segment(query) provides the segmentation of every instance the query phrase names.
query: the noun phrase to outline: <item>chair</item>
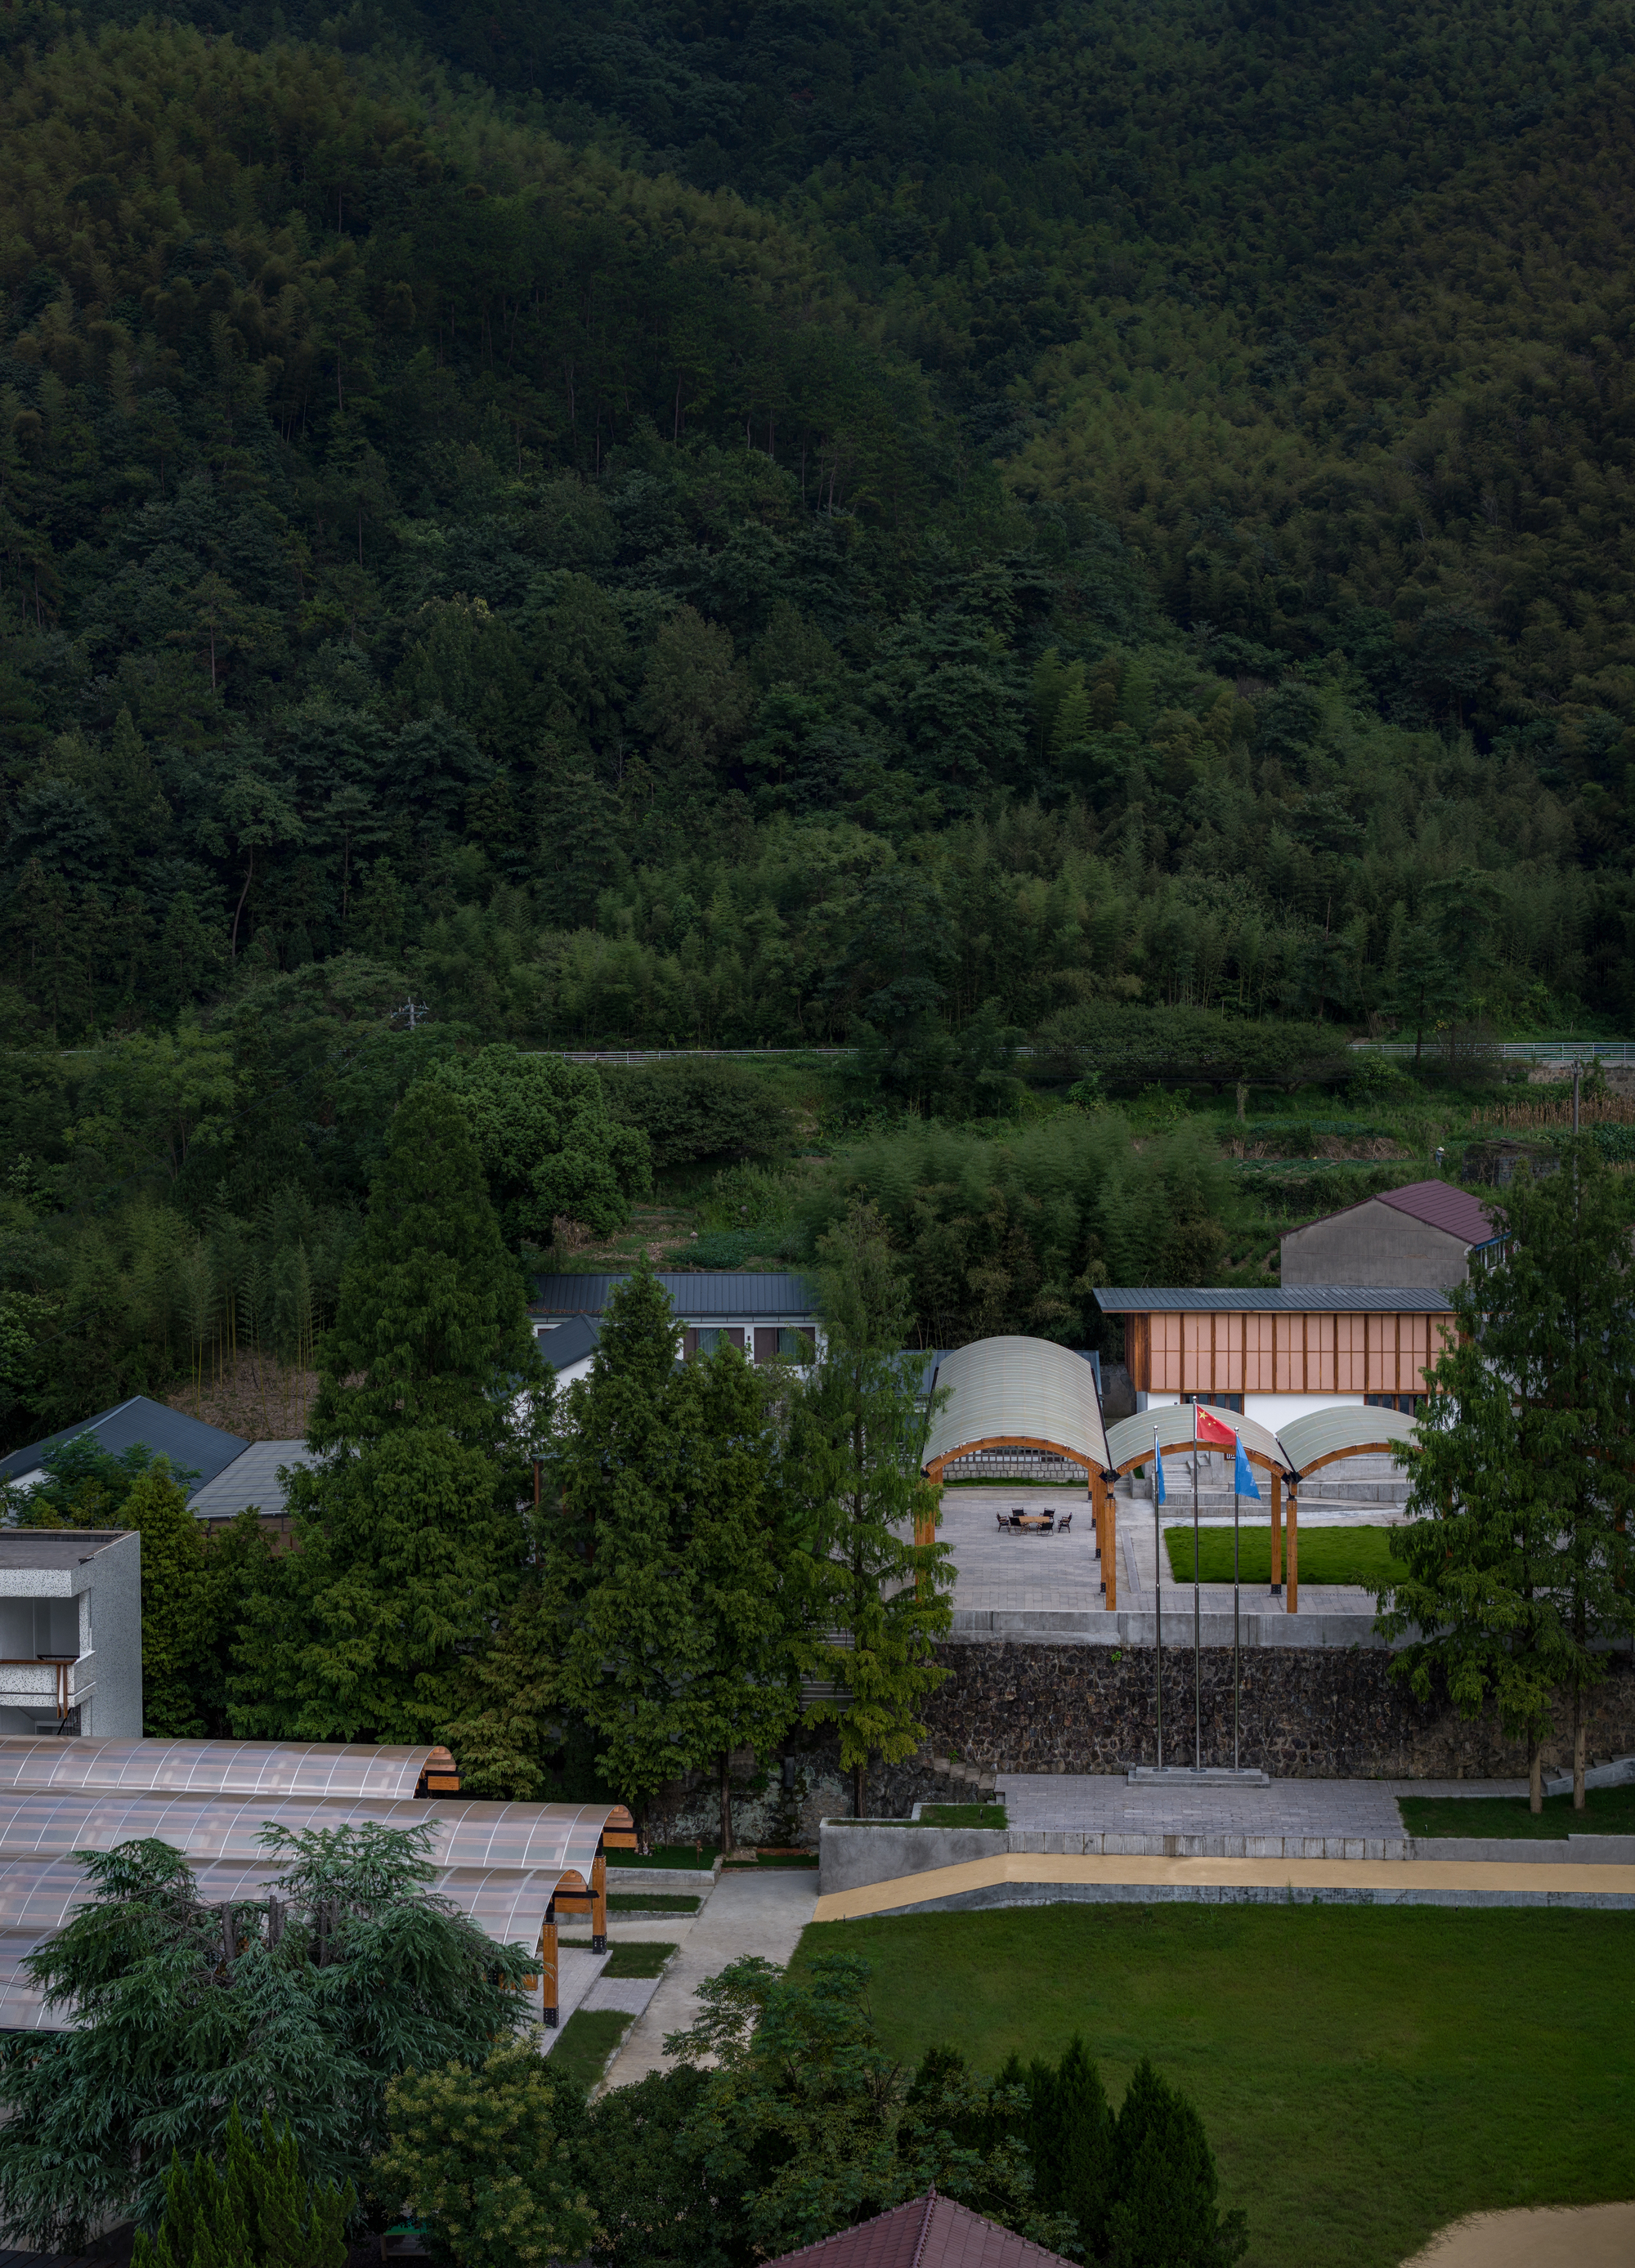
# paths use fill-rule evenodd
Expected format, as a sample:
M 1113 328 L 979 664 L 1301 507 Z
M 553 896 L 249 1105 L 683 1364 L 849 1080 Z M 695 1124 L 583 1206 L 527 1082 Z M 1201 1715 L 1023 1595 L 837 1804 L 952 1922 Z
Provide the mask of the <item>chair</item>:
M 1009 1515 L 1009 1523 L 1013 1528 L 1020 1529 L 1025 1514 L 1025 1507 L 1013 1507 Z
M 1010 1516 L 1002 1512 L 996 1512 L 996 1518 L 998 1528 L 1000 1532 L 1010 1532 L 1011 1525 Z
M 1071 1511 L 1062 1516 L 1056 1524 L 1055 1532 L 1060 1534 L 1065 1534 L 1071 1531 L 1073 1515 Z

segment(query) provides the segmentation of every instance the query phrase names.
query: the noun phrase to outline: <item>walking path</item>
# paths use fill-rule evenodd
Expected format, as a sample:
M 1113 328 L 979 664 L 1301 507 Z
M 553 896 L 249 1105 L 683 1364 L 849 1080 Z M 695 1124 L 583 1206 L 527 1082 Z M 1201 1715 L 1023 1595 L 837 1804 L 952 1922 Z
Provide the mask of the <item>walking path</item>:
M 1403 1831 L 1392 1783 L 1370 1780 L 1275 1780 L 1267 1787 L 1182 1781 L 1131 1786 L 1123 1775 L 1001 1775 L 997 1783 L 1012 1830 L 1151 1836 L 1169 1834 L 1374 1838 L 1402 1837 Z M 1189 1737 L 1190 1720 L 1181 1729 Z
M 1403 2268 L 1627 2268 L 1635 2258 L 1635 2201 L 1578 2208 L 1522 2209 L 1474 2215 L 1442 2232 Z
M 818 1876 L 814 1869 L 770 1868 L 724 1872 L 696 1918 L 682 1926 L 656 1918 L 642 1935 L 677 1940 L 679 1950 L 641 2014 L 631 2026 L 602 2083 L 605 2088 L 628 2085 L 666 2066 L 662 2045 L 666 2035 L 686 2029 L 698 2014 L 697 1984 L 739 1958 L 755 1954 L 781 1966 L 787 1963 L 815 1908 Z
M 1117 1857 L 1012 1852 L 829 1894 L 818 1899 L 814 1919 L 825 1923 L 931 1907 L 951 1911 L 1070 1901 L 1091 1903 L 1324 1903 L 1409 1904 L 1582 1906 L 1635 1909 L 1635 1865 L 1561 1866 L 1519 1861 Z

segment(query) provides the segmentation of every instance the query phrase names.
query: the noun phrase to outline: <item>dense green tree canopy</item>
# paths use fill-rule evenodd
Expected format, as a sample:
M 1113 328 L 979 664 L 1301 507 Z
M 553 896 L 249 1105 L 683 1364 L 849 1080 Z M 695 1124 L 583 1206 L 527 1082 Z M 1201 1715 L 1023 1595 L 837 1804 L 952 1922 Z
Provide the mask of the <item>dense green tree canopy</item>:
M 638 1129 L 612 1121 L 596 1074 L 549 1055 L 524 1055 L 504 1044 L 439 1066 L 438 1078 L 457 1100 L 474 1136 L 505 1241 L 514 1246 L 526 1236 L 544 1246 L 552 1242 L 554 1219 L 566 1215 L 604 1236 L 627 1219 L 630 1197 L 648 1194 L 651 1183 L 647 1144 Z

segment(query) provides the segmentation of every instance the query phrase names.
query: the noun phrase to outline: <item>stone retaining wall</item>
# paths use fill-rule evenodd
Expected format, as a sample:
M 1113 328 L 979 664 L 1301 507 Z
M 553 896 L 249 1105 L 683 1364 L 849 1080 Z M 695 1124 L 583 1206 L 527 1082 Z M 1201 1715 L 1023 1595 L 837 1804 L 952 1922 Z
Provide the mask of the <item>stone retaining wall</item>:
M 1524 1774 L 1527 1753 L 1491 1722 L 1464 1723 L 1440 1698 L 1422 1705 L 1390 1675 L 1391 1655 L 1376 1650 L 1259 1649 L 1242 1655 L 1241 1760 L 1279 1778 L 1490 1778 Z M 924 1714 L 932 1749 L 984 1770 L 1035 1773 L 1105 1773 L 1153 1758 L 1153 1655 L 1152 1648 L 967 1642 L 939 1650 L 951 1676 L 931 1697 Z M 1635 1750 L 1635 1676 L 1622 1656 L 1587 1702 L 1591 1763 Z M 1204 1761 L 1210 1765 L 1232 1762 L 1233 1658 L 1230 1648 L 1208 1648 L 1203 1653 Z M 1193 1752 L 1194 1673 L 1190 1650 L 1164 1648 L 1165 1760 L 1189 1764 Z M 1544 1749 L 1547 1764 L 1571 1766 L 1570 1707 L 1564 1700 L 1555 1714 L 1559 1734 Z

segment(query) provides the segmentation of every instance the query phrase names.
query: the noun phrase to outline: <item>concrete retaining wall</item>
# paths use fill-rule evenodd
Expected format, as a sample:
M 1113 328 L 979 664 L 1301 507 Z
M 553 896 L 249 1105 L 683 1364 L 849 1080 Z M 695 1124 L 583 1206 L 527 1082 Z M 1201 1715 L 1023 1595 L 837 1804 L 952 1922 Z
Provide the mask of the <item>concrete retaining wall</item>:
M 820 1830 L 819 1895 L 853 1889 L 945 1867 L 1000 1855 L 1017 1846 L 1007 1830 L 917 1827 L 895 1822 L 824 1821 Z

